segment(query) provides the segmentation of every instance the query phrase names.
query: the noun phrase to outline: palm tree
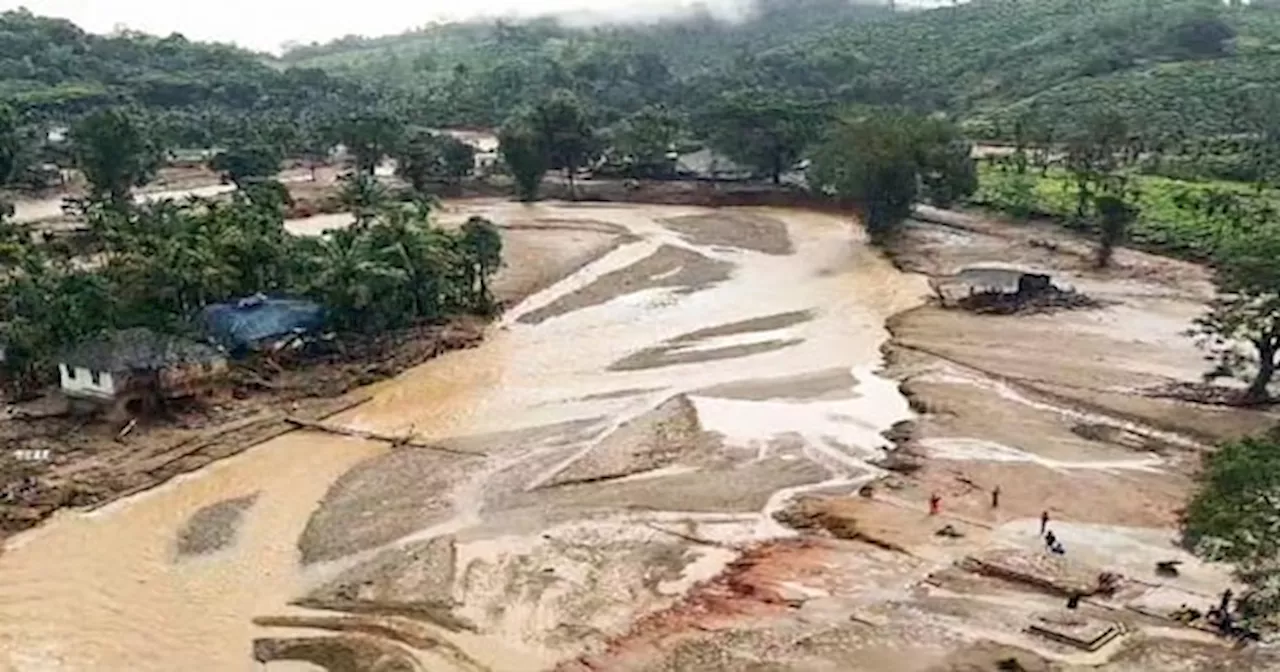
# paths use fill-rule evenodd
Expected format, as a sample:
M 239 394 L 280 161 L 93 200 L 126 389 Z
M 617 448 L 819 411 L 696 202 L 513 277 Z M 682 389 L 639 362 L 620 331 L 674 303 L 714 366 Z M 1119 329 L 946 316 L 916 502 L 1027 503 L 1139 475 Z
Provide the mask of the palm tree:
M 354 214 L 356 228 L 366 227 L 391 201 L 386 189 L 375 177 L 362 173 L 352 173 L 340 177 L 343 185 L 339 193 L 340 202 Z
M 449 285 L 447 271 L 457 263 L 452 252 L 451 238 L 448 234 L 430 226 L 427 219 L 429 208 L 422 206 L 387 211 L 368 232 L 383 255 L 384 261 L 402 270 L 407 278 L 407 292 L 412 297 L 413 315 L 418 318 L 436 319 L 443 314 L 446 302 L 441 289 Z
M 368 232 L 360 229 L 350 228 L 336 231 L 324 237 L 309 239 L 305 247 L 310 269 L 307 293 L 325 304 L 337 318 L 338 326 L 345 329 L 370 331 L 395 325 L 399 321 L 393 311 L 408 277 L 404 270 L 386 262 L 385 253 L 375 247 Z
M 466 289 L 471 294 L 470 309 L 486 311 L 493 309 L 493 302 L 488 283 L 488 278 L 497 271 L 502 262 L 502 239 L 497 227 L 490 221 L 480 217 L 472 216 L 461 228 L 461 235 L 459 245 L 466 268 Z

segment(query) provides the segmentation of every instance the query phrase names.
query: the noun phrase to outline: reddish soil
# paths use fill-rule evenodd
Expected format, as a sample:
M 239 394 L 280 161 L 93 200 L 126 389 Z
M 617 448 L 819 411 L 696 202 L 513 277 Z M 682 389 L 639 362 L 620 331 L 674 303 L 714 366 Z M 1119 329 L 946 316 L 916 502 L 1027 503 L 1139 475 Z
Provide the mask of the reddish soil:
M 683 637 L 737 626 L 746 621 L 776 617 L 786 613 L 798 605 L 784 596 L 779 584 L 819 573 L 824 569 L 823 557 L 829 549 L 822 540 L 809 538 L 765 542 L 751 548 L 716 577 L 693 588 L 681 602 L 667 610 L 659 611 L 637 621 L 629 632 L 608 642 L 603 653 L 579 658 L 557 666 L 558 672 L 582 672 L 617 669 L 627 661 L 653 657 Z

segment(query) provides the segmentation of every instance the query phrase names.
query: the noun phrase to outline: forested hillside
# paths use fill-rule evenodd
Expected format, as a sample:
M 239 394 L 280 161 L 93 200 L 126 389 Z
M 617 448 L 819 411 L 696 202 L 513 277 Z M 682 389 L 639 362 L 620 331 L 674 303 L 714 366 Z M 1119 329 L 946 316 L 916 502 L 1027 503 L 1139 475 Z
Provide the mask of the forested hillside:
M 35 16 L 24 10 L 0 13 L 0 101 L 12 107 L 23 121 L 40 125 L 66 124 L 95 109 L 122 104 L 135 106 L 148 113 L 168 143 L 201 147 L 241 135 L 246 126 L 295 126 L 305 115 L 322 114 L 362 95 L 366 87 L 351 79 L 335 78 L 318 69 L 278 68 L 266 57 L 231 46 L 190 42 L 178 34 L 163 38 L 135 33 L 105 36 L 89 34 L 68 21 Z
M 351 100 L 384 102 L 424 124 L 497 126 L 521 106 L 553 89 L 574 90 L 600 122 L 610 123 L 656 102 L 691 115 L 722 93 L 758 88 L 805 105 L 889 104 L 950 113 L 978 137 L 1010 137 L 1015 120 L 1032 115 L 1061 134 L 1103 109 L 1119 112 L 1144 136 L 1213 135 L 1243 131 L 1259 100 L 1280 81 L 1280 10 L 1256 4 L 1231 8 L 1213 0 L 986 0 L 922 11 L 893 10 L 882 4 L 852 4 L 844 0 L 759 0 L 750 19 L 731 24 L 703 13 L 641 26 L 570 28 L 550 19 L 522 23 L 488 22 L 437 25 L 395 36 L 372 38 L 348 37 L 329 44 L 297 47 L 278 59 L 228 46 L 189 42 L 180 36 L 90 35 L 67 21 L 38 17 L 22 10 L 0 14 L 0 97 L 27 119 L 68 121 L 107 104 L 131 103 L 150 111 L 173 144 L 201 145 L 236 136 L 243 125 L 298 127 L 309 117 L 334 116 Z
M 1212 0 L 983 0 L 925 11 L 890 11 L 885 6 L 854 6 L 843 0 L 763 1 L 752 19 L 732 25 L 702 15 L 645 27 L 572 30 L 550 20 L 520 25 L 481 23 L 436 26 L 395 37 L 345 40 L 299 48 L 286 54 L 283 61 L 382 82 L 413 93 L 446 123 L 498 124 L 520 101 L 550 88 L 569 87 L 592 101 L 603 115 L 632 112 L 646 102 L 666 102 L 690 110 L 720 91 L 759 86 L 809 102 L 887 104 L 946 111 L 970 122 L 970 130 L 982 136 L 1008 136 L 1014 119 L 1033 111 L 1071 125 L 1106 107 L 1126 115 L 1131 126 L 1151 135 L 1186 132 L 1212 134 L 1238 131 L 1252 92 L 1269 88 L 1280 79 L 1280 11 L 1258 4 L 1231 8 Z

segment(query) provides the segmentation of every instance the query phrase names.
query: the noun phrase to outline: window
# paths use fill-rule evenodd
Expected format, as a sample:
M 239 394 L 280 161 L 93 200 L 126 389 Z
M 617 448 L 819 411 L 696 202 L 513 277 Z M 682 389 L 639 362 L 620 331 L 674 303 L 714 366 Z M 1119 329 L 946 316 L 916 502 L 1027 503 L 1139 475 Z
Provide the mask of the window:
M 76 380 L 76 373 L 75 369 L 67 365 L 63 365 L 63 369 L 65 373 L 68 380 Z
M 96 370 L 91 370 L 91 380 L 93 385 L 97 386 L 101 384 L 100 377 L 101 379 L 100 372 Z

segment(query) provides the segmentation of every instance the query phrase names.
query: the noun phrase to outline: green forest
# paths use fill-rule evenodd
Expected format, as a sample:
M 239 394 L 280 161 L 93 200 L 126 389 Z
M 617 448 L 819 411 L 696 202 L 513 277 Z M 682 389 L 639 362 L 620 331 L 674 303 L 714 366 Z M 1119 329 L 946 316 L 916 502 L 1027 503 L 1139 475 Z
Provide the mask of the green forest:
M 590 115 L 604 125 L 655 104 L 692 116 L 721 93 L 762 88 L 794 101 L 815 105 L 888 104 L 947 114 L 980 139 L 1010 139 L 1016 118 L 1040 115 L 1047 132 L 1065 133 L 1104 105 L 1120 113 L 1149 140 L 1246 132 L 1250 110 L 1274 84 L 1280 52 L 1280 11 L 1258 3 L 1233 7 L 1205 0 L 983 0 L 925 11 L 891 11 L 887 6 L 852 4 L 843 0 L 758 0 L 756 13 L 740 24 L 698 14 L 645 26 L 566 27 L 551 19 L 519 23 L 495 21 L 437 25 L 386 38 L 348 37 L 331 43 L 296 47 L 277 58 L 236 48 L 126 32 L 109 36 L 90 35 L 67 21 L 36 16 L 22 10 L 0 13 L 0 97 L 28 120 L 65 122 L 106 105 L 131 104 L 149 113 L 172 142 L 185 146 L 225 142 L 249 125 L 307 129 L 345 112 L 350 101 L 385 105 L 412 122 L 435 126 L 498 126 L 523 104 L 550 89 L 569 89 L 590 103 Z
M 1232 8 L 1197 0 L 983 0 L 926 11 L 891 11 L 885 6 L 851 4 L 842 0 L 761 0 L 757 14 L 741 24 L 723 24 L 705 15 L 639 28 L 566 29 L 549 20 L 528 24 L 457 24 L 436 26 L 394 37 L 340 40 L 330 44 L 295 48 L 284 55 L 282 62 L 380 82 L 428 103 L 443 124 L 500 124 L 513 102 L 546 87 L 567 87 L 592 100 L 602 117 L 633 112 L 644 104 L 663 103 L 690 113 L 718 92 L 760 86 L 797 100 L 828 104 L 891 104 L 949 113 L 984 138 L 1009 138 L 1011 120 L 1028 112 L 1042 112 L 1065 130 L 1105 102 L 1152 137 L 1185 133 L 1205 135 L 1238 131 L 1249 100 L 1240 91 L 1273 85 L 1280 45 L 1280 21 L 1275 10 L 1256 4 Z
M 927 10 L 905 10 L 844 0 L 756 0 L 747 19 L 731 23 L 700 12 L 647 24 L 573 28 L 551 18 L 519 22 L 489 20 L 431 25 L 396 36 L 343 38 L 330 43 L 295 46 L 279 57 L 222 45 L 124 31 L 106 36 L 87 33 L 69 22 L 19 10 L 0 13 L 0 101 L 14 111 L 23 142 L 18 179 L 40 187 L 42 177 L 30 168 L 68 160 L 45 136 L 99 109 L 126 106 L 162 148 L 222 148 L 253 143 L 288 157 L 315 156 L 342 139 L 342 128 L 366 113 L 394 119 L 401 128 L 498 128 L 556 92 L 573 94 L 602 142 L 636 151 L 635 139 L 665 125 L 673 145 L 708 145 L 741 163 L 756 164 L 779 158 L 742 156 L 741 134 L 723 134 L 720 119 L 802 113 L 809 131 L 770 129 L 765 135 L 816 139 L 816 128 L 853 106 L 893 107 L 917 114 L 943 114 L 975 141 L 1061 143 L 1087 131 L 1090 121 L 1107 114 L 1123 120 L 1133 140 L 1183 163 L 1175 177 L 1253 179 L 1238 160 L 1240 139 L 1258 136 L 1280 108 L 1273 93 L 1280 68 L 1280 9 L 1261 3 L 1228 6 L 1214 0 L 982 0 Z

